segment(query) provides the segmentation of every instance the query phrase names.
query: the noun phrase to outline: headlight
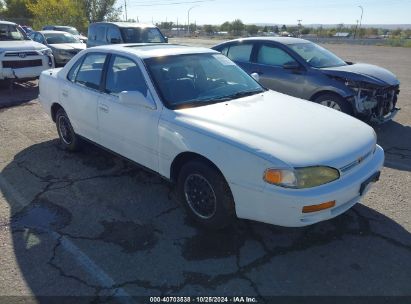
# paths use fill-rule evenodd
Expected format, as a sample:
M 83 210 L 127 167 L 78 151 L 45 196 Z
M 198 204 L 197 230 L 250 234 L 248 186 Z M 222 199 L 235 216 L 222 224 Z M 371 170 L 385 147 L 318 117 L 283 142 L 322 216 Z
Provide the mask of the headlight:
M 45 55 L 49 56 L 53 54 L 52 53 L 51 49 L 47 49 L 49 48 L 39 51 L 44 55 Z
M 320 166 L 310 167 L 296 168 L 292 170 L 282 169 L 267 169 L 264 174 L 264 180 L 268 183 L 287 188 L 294 188 L 298 189 L 316 187 L 333 181 L 338 179 L 340 175 L 338 170 L 330 167 Z
M 71 56 L 70 52 L 69 52 L 65 50 L 59 50 L 58 53 L 63 56 Z

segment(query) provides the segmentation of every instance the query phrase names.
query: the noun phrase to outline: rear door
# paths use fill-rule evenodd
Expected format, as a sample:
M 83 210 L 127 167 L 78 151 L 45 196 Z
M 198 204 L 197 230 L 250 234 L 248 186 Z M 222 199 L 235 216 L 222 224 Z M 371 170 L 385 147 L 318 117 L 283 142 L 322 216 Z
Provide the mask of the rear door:
M 252 62 L 251 64 L 251 60 L 253 52 L 254 44 L 251 42 L 235 42 L 228 45 L 221 49 L 221 53 L 229 58 L 242 68 L 249 74 L 253 73 L 254 67 Z
M 67 76 L 67 80 L 62 87 L 60 99 L 76 133 L 87 138 L 92 141 L 99 143 L 99 137 L 97 115 L 97 107 L 98 101 L 101 95 L 101 84 L 104 67 L 107 55 L 102 53 L 88 53 L 77 61 L 70 70 Z
M 158 125 L 161 109 L 150 109 L 136 105 L 128 105 L 120 104 L 118 95 L 123 91 L 140 91 L 147 99 L 152 99 L 146 80 L 139 65 L 132 59 L 124 56 L 116 55 L 112 55 L 107 67 L 107 71 L 104 90 L 104 94 L 100 96 L 98 103 L 98 119 L 101 144 L 113 151 L 147 167 L 153 170 L 158 170 Z

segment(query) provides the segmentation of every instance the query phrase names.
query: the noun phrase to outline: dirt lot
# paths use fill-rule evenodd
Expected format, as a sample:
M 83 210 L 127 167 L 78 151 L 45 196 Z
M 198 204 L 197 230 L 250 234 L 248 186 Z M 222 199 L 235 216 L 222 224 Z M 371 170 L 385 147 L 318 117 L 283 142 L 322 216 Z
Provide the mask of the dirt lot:
M 87 303 L 93 300 L 131 301 L 126 295 L 242 295 L 259 297 L 261 303 L 270 295 L 411 295 L 411 72 L 411 49 L 336 45 L 326 46 L 347 60 L 374 63 L 392 70 L 402 81 L 399 103 L 402 110 L 395 120 L 377 128 L 380 143 L 386 151 L 386 162 L 380 182 L 372 189 L 363 202 L 335 219 L 305 228 L 283 228 L 247 221 L 239 221 L 235 227 L 216 233 L 207 232 L 197 229 L 174 200 L 170 186 L 158 177 L 142 170 L 134 165 L 91 145 L 86 145 L 83 152 L 73 154 L 62 151 L 58 144 L 55 127 L 35 100 L 37 92 L 30 83 L 17 87 L 11 92 L 4 88 L 0 92 L 0 105 L 20 104 L 0 110 L 0 295 L 31 295 L 40 302 L 45 295 L 85 295 L 91 297 L 78 299 Z M 213 41 L 192 40 L 181 42 L 200 45 L 213 45 Z M 31 99 L 30 103 L 19 103 Z

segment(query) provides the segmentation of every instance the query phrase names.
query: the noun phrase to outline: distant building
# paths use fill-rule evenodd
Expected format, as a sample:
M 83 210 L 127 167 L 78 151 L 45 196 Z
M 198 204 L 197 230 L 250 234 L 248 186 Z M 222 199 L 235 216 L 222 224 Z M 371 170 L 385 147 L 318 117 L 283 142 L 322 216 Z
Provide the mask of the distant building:
M 290 33 L 286 31 L 283 31 L 279 33 L 281 35 L 279 36 L 286 37 L 292 37 L 294 36 Z
M 351 33 L 347 32 L 338 32 L 332 37 L 341 38 L 349 38 L 351 35 Z

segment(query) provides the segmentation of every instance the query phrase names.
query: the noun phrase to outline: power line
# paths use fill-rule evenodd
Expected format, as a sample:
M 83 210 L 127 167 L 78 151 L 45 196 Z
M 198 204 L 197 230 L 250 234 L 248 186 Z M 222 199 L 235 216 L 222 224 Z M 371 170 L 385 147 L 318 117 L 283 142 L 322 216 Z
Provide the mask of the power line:
M 155 4 L 156 3 L 144 4 L 135 4 L 135 3 L 128 5 L 130 6 L 143 7 L 162 6 L 175 5 L 188 4 L 199 3 L 208 2 L 212 2 L 217 0 L 194 0 L 194 1 L 176 2 L 161 3 Z

